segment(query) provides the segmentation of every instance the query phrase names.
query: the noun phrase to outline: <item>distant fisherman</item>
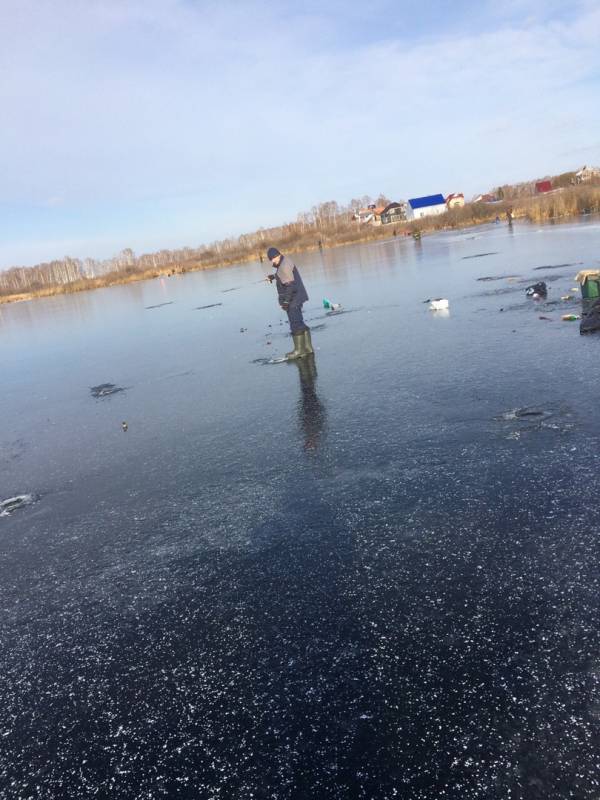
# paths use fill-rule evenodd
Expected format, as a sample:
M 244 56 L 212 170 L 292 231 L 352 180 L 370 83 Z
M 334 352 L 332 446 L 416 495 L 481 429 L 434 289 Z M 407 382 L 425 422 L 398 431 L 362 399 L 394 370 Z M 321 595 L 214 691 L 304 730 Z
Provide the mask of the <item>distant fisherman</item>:
M 308 300 L 308 296 L 297 267 L 291 259 L 285 256 L 275 247 L 270 247 L 267 252 L 267 257 L 277 271 L 267 277 L 270 282 L 276 281 L 279 303 L 282 309 L 287 312 L 289 322 L 294 345 L 294 350 L 286 354 L 286 359 L 295 359 L 309 355 L 314 352 L 312 345 L 310 331 L 303 319 L 302 310 L 302 304 Z

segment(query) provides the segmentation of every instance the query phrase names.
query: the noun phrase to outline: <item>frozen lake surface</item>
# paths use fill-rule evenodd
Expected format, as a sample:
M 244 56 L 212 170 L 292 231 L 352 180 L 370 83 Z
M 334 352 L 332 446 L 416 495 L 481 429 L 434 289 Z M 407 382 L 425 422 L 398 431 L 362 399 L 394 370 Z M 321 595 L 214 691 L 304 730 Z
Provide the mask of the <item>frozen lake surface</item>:
M 561 314 L 580 310 L 579 297 L 566 301 L 579 268 L 600 266 L 600 223 L 594 219 L 580 224 L 495 226 L 297 256 L 311 300 L 305 308 L 316 350 L 314 362 L 265 365 L 288 348 L 287 327 L 259 263 L 0 308 L 0 501 L 11 500 L 0 517 L 0 797 L 36 800 L 116 798 L 454 800 L 599 798 L 600 794 L 600 697 L 598 423 L 600 336 L 579 337 L 578 322 L 561 322 Z M 549 285 L 546 303 L 525 298 L 525 287 L 542 279 Z M 429 312 L 425 299 L 448 297 L 449 311 Z M 341 303 L 345 313 L 327 315 L 321 298 Z

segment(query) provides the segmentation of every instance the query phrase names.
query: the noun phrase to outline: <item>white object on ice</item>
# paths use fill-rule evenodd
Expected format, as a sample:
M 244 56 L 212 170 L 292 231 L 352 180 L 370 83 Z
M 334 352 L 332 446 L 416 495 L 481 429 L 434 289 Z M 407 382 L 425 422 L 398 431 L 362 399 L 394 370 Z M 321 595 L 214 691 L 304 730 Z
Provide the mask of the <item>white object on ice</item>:
M 430 301 L 429 310 L 439 310 L 448 309 L 449 305 L 448 299 L 442 298 L 437 298 L 439 299 L 434 299 Z

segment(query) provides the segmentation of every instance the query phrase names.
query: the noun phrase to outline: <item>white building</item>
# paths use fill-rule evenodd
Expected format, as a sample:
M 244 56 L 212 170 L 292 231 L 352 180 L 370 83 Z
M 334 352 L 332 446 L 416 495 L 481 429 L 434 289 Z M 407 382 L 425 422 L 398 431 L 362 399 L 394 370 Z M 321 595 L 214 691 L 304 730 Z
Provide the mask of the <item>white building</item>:
M 406 211 L 406 216 L 407 220 L 419 219 L 427 216 L 431 216 L 446 213 L 447 207 L 443 194 L 437 194 L 429 196 L 409 199 Z
M 581 183 L 591 181 L 591 180 L 600 178 L 600 168 L 584 166 L 582 169 L 575 173 L 575 177 L 576 183 Z

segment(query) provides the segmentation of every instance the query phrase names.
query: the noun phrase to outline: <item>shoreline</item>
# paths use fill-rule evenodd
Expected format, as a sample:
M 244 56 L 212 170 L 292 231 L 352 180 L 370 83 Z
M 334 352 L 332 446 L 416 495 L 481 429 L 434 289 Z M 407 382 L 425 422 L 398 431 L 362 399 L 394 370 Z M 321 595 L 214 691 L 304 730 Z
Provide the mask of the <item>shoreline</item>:
M 238 255 L 234 258 L 201 264 L 192 259 L 188 262 L 172 262 L 162 267 L 126 273 L 111 273 L 97 278 L 81 279 L 68 284 L 51 286 L 32 291 L 0 296 L 0 305 L 32 301 L 33 300 L 88 291 L 195 272 L 224 268 L 251 263 L 259 260 L 254 252 L 246 257 Z M 411 237 L 417 230 L 420 236 L 447 231 L 477 228 L 495 221 L 496 217 L 502 215 L 505 219 L 510 203 L 502 203 L 490 209 L 486 207 L 490 212 L 479 219 L 456 219 L 453 224 L 441 225 L 442 217 L 427 217 L 418 221 L 404 222 L 395 226 L 391 224 L 369 229 L 369 235 L 334 238 L 321 233 L 322 246 L 315 244 L 300 246 L 280 244 L 289 254 L 295 254 L 375 242 L 396 238 L 400 240 Z M 543 219 L 533 219 L 526 208 L 514 208 L 513 219 L 540 224 L 551 224 L 562 223 L 600 213 L 595 210 L 585 214 L 579 213 L 554 216 Z M 471 208 L 466 207 L 457 211 L 464 212 Z M 504 218 L 501 224 L 507 224 Z

